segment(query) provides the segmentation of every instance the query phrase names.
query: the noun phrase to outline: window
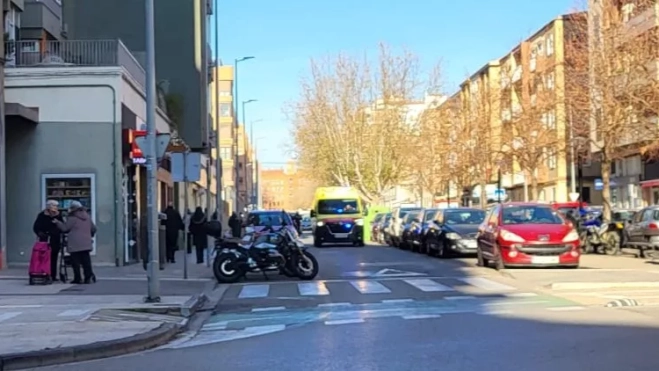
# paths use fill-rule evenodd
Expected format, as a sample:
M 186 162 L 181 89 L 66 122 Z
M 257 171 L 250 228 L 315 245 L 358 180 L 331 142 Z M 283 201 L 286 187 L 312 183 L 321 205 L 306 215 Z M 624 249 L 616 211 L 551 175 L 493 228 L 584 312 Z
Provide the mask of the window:
M 485 211 L 481 210 L 461 210 L 446 210 L 444 217 L 444 223 L 448 225 L 478 225 L 482 223 L 485 219 L 486 215 Z
M 520 206 L 514 205 L 503 207 L 503 213 L 502 217 L 504 225 L 527 224 L 563 224 L 563 219 L 551 207 L 547 206 L 525 205 Z
M 547 56 L 549 56 L 553 55 L 554 51 L 554 37 L 553 35 L 549 35 L 547 38 L 546 43 L 546 50 Z
M 220 103 L 220 116 L 223 117 L 232 117 L 232 108 L 230 103 Z
M 552 170 L 557 168 L 557 159 L 556 150 L 552 148 L 548 148 L 547 151 L 547 167 Z
M 550 72 L 546 77 L 545 84 L 547 89 L 549 90 L 553 90 L 555 86 L 555 76 L 553 72 Z
M 324 215 L 343 214 L 355 214 L 360 213 L 358 201 L 355 199 L 328 199 L 324 200 L 318 200 L 318 214 Z
M 553 111 L 551 111 L 546 114 L 547 120 L 546 125 L 547 123 L 547 128 L 552 130 L 556 129 L 556 119 L 555 112 Z
M 232 159 L 232 151 L 231 147 L 221 147 L 220 150 L 220 157 L 223 159 Z

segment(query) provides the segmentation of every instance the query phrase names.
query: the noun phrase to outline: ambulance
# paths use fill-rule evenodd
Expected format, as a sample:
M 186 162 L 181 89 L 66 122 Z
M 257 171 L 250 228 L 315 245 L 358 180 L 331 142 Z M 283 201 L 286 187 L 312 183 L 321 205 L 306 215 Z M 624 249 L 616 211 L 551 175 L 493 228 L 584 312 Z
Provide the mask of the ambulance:
M 314 241 L 314 246 L 320 247 L 325 243 L 351 243 L 356 246 L 364 246 L 364 217 L 368 213 L 362 201 L 359 193 L 356 189 L 349 187 L 321 187 L 316 190 L 310 215 L 312 219 L 312 230 Z

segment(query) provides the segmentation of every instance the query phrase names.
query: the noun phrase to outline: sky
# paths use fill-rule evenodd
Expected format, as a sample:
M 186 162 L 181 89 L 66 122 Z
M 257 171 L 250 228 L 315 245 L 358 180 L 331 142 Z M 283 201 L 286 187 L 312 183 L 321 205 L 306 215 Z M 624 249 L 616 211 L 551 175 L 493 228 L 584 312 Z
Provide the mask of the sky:
M 284 0 L 247 0 L 233 1 L 219 0 L 219 56 L 223 64 L 233 64 L 235 59 L 250 56 L 256 58 L 239 64 L 238 75 L 239 101 L 259 100 L 246 106 L 246 121 L 249 126 L 254 120 L 254 130 L 259 158 L 263 168 L 281 167 L 290 156 L 289 150 L 293 144 L 290 125 L 285 113 L 286 104 L 296 99 L 301 78 L 308 73 L 311 59 L 345 53 L 357 55 L 377 53 L 378 44 L 382 42 L 393 48 L 407 48 L 421 59 L 423 68 L 430 69 L 441 61 L 447 94 L 454 93 L 459 83 L 490 61 L 502 57 L 521 41 L 530 36 L 554 18 L 562 14 L 573 12 L 579 4 L 579 0 L 346 0 L 320 1 Z M 210 45 L 216 46 L 213 37 Z

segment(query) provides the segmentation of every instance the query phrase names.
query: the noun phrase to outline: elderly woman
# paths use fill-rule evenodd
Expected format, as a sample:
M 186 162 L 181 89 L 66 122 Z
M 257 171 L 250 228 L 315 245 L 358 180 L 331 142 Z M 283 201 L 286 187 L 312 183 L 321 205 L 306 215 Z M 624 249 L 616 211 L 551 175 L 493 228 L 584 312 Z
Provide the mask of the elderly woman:
M 46 204 L 46 209 L 40 212 L 37 216 L 33 224 L 33 231 L 40 242 L 48 242 L 51 250 L 50 274 L 53 282 L 58 281 L 58 274 L 57 270 L 58 264 L 58 259 L 61 249 L 61 231 L 54 223 L 55 219 L 61 222 L 63 221 L 62 216 L 59 211 L 59 203 L 54 200 L 48 200 Z
M 93 238 L 96 232 L 96 227 L 85 209 L 79 201 L 73 201 L 70 206 L 68 214 L 65 223 L 58 220 L 52 221 L 57 225 L 61 231 L 68 233 L 68 244 L 67 249 L 71 256 L 71 260 L 74 276 L 72 283 L 77 284 L 83 283 L 80 273 L 80 267 L 82 266 L 84 277 L 84 283 L 87 284 L 97 281 L 92 269 L 90 253 L 93 249 Z

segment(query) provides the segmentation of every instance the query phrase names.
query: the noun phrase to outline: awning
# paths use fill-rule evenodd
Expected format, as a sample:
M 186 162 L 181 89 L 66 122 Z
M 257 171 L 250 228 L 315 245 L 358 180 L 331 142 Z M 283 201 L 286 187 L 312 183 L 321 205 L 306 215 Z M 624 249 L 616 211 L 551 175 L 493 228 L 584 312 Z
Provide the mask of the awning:
M 640 184 L 642 188 L 646 188 L 659 187 L 659 179 L 652 179 L 654 180 L 641 181 Z
M 26 107 L 21 104 L 17 103 L 13 103 L 5 102 L 5 117 L 31 124 L 39 124 L 39 107 Z

